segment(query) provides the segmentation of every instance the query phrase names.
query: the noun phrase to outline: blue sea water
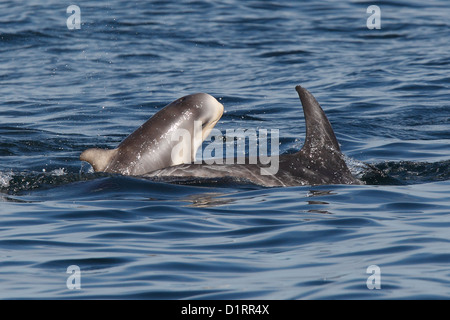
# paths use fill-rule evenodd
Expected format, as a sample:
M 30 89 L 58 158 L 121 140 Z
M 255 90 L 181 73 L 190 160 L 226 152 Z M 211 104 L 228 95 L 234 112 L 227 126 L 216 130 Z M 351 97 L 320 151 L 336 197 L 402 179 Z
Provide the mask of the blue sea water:
M 0 298 L 7 299 L 444 299 L 450 298 L 450 10 L 448 0 L 417 1 L 199 1 L 76 1 L 68 4 L 57 1 L 0 1 Z M 386 179 L 366 179 L 367 184 L 270 188 L 234 183 L 203 183 L 184 185 L 155 182 L 141 178 L 95 173 L 77 159 L 82 151 L 93 146 L 112 148 L 165 105 L 186 94 L 204 91 L 218 98 L 226 110 L 216 129 L 280 129 L 280 154 L 300 149 L 306 134 L 301 106 L 294 88 L 298 83 L 314 94 L 328 115 L 354 175 L 363 176 L 362 162 L 371 164 L 390 177 Z M 367 29 L 367 9 L 373 3 L 381 9 L 381 29 Z M 68 30 L 69 4 L 80 6 L 81 29 Z M 69 289 L 67 267 L 79 266 L 80 289 Z M 369 289 L 367 281 L 378 281 L 381 289 Z M 379 267 L 376 275 L 367 270 L 372 264 Z

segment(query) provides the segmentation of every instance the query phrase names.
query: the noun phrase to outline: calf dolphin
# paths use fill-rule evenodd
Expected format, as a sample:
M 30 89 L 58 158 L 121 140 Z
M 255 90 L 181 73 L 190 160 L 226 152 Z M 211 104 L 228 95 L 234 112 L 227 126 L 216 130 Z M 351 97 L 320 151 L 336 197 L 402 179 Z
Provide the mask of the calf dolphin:
M 236 181 L 244 181 L 259 185 L 272 187 L 277 186 L 313 185 L 332 184 L 363 184 L 358 180 L 354 178 L 346 164 L 344 158 L 332 127 L 320 105 L 311 93 L 301 86 L 297 86 L 296 90 L 300 98 L 303 108 L 306 125 L 306 136 L 304 144 L 300 150 L 294 154 L 280 155 L 278 172 L 271 174 L 261 174 L 262 164 L 217 164 L 184 164 L 157 170 L 146 174 L 143 176 L 159 181 L 178 182 L 195 181 L 202 178 L 213 179 L 230 178 Z
M 80 160 L 89 162 L 95 171 L 118 173 L 125 175 L 141 175 L 159 169 L 195 161 L 195 155 L 199 147 L 223 114 L 223 105 L 210 95 L 205 93 L 198 93 L 183 97 L 169 104 L 158 112 L 125 139 L 114 149 L 106 149 L 93 148 L 85 150 L 80 156 Z M 173 134 L 185 130 L 188 134 L 189 140 L 183 138 L 182 142 L 173 139 Z M 181 143 L 180 150 L 191 150 L 183 155 L 172 151 Z

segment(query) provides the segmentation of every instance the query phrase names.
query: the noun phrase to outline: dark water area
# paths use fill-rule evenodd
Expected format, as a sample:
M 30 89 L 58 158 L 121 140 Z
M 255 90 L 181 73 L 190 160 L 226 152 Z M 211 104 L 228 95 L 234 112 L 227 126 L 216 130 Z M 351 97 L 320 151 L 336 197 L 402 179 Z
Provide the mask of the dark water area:
M 66 5 L 56 1 L 12 1 L 0 3 L 0 299 L 12 299 L 446 299 L 450 298 L 450 72 L 450 7 L 447 1 L 342 1 L 227 1 L 77 1 L 81 14 L 80 29 L 68 30 Z M 89 166 L 78 159 L 81 152 L 90 147 L 113 148 L 163 106 L 187 94 L 206 91 L 224 104 L 225 112 L 215 129 L 279 129 L 281 154 L 301 149 L 305 135 L 303 113 L 294 86 L 300 84 L 316 96 L 331 122 L 350 170 L 366 185 L 335 185 L 268 188 L 232 181 L 199 181 L 186 185 L 152 181 L 148 179 L 93 172 Z M 381 29 L 368 29 L 366 9 L 374 3 L 381 8 Z M 81 269 L 81 289 L 69 289 L 67 267 L 74 265 Z M 372 265 L 379 266 L 381 289 L 370 289 L 367 283 Z M 380 172 L 371 175 L 369 166 Z

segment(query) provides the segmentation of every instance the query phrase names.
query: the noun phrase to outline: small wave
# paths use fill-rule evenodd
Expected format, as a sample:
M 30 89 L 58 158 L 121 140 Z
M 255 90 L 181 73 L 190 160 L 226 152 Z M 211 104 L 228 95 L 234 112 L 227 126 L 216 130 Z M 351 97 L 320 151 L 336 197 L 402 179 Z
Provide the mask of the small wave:
M 62 176 L 66 174 L 67 174 L 66 169 L 64 168 L 60 168 L 58 169 L 53 170 L 48 174 L 55 176 Z
M 371 170 L 370 166 L 367 164 L 358 160 L 349 157 L 345 155 L 344 156 L 344 161 L 345 161 L 353 176 L 358 179 L 361 179 L 367 171 Z
M 450 160 L 441 161 L 432 163 L 426 162 L 415 162 L 409 161 L 391 162 L 393 161 L 376 164 L 375 167 L 386 175 L 388 175 L 400 181 L 403 181 L 408 184 L 425 183 L 439 181 L 450 180 Z
M 401 185 L 406 184 L 401 181 L 395 178 L 384 172 L 378 168 L 374 165 L 362 162 L 344 155 L 344 159 L 352 175 L 357 179 L 362 181 L 366 184 L 371 185 Z
M 438 181 L 450 180 L 450 160 L 441 161 L 433 163 L 427 162 L 400 161 L 398 162 L 390 161 L 374 164 L 368 164 L 352 158 L 345 156 L 345 161 L 352 174 L 355 178 L 359 179 L 370 185 L 400 185 L 426 183 Z
M 402 185 L 428 183 L 432 182 L 450 180 L 450 160 L 449 160 L 432 163 L 426 162 L 400 161 L 398 162 L 390 161 L 374 164 L 365 164 L 365 166 L 355 166 L 349 165 L 351 172 L 359 179 L 370 185 Z
M 78 172 L 69 172 L 64 167 L 47 172 L 45 169 L 41 172 L 32 171 L 12 172 L 0 172 L 0 192 L 6 194 L 20 194 L 24 192 L 33 190 L 46 189 L 63 185 L 79 181 L 83 181 L 93 179 L 102 176 L 102 174 L 93 174 Z

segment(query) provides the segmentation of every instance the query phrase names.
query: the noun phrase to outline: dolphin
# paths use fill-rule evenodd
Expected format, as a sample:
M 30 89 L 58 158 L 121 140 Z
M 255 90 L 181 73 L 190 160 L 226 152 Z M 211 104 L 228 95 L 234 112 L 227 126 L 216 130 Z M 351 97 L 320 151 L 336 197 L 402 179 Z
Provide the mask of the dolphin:
M 252 164 L 248 161 L 243 164 L 184 164 L 156 170 L 152 172 L 145 173 L 144 177 L 159 181 L 175 182 L 179 183 L 197 181 L 201 179 L 222 179 L 236 181 L 248 182 L 258 185 L 270 187 L 309 185 L 340 184 L 362 184 L 362 182 L 354 178 L 346 164 L 345 160 L 334 132 L 330 123 L 321 107 L 313 95 L 307 90 L 300 86 L 296 86 L 296 90 L 302 103 L 306 125 L 306 136 L 304 144 L 298 152 L 279 156 L 279 164 L 277 172 L 272 174 L 260 174 L 266 166 L 260 163 Z
M 95 172 L 118 173 L 124 175 L 142 175 L 149 172 L 172 166 L 195 161 L 195 155 L 199 147 L 223 114 L 223 105 L 210 95 L 205 93 L 197 93 L 180 98 L 166 106 L 155 114 L 147 121 L 125 139 L 114 149 L 104 149 L 94 148 L 88 149 L 81 153 L 80 160 L 85 161 L 91 164 Z M 178 136 L 178 141 L 173 135 L 185 132 L 186 136 Z

